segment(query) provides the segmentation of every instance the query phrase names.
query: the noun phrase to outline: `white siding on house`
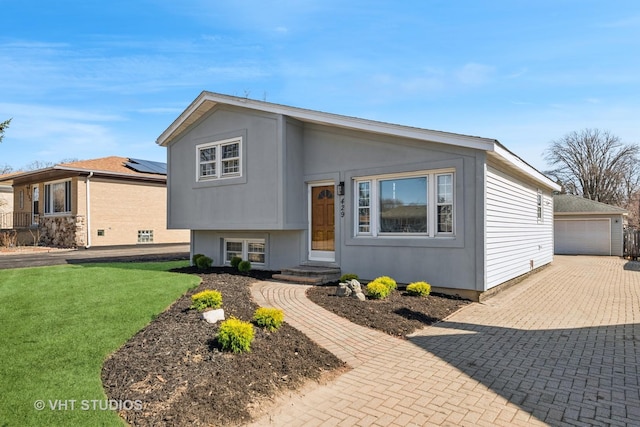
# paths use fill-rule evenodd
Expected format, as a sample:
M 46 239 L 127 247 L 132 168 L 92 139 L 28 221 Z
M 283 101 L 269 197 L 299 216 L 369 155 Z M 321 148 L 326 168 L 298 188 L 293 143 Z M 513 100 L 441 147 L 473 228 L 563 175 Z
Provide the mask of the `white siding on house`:
M 527 183 L 488 165 L 486 175 L 485 257 L 486 261 L 485 280 L 486 290 L 526 273 L 552 261 L 553 255 L 553 199 L 549 190 L 542 189 L 542 221 L 538 220 L 537 200 L 538 188 L 533 184 Z

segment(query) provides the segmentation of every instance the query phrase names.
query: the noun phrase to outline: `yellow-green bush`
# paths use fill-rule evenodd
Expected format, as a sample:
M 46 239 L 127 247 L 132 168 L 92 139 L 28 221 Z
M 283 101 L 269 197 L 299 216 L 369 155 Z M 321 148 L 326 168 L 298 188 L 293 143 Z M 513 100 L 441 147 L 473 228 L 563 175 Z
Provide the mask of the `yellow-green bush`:
M 253 320 L 258 326 L 263 327 L 272 332 L 278 329 L 282 324 L 284 320 L 284 313 L 281 309 L 265 307 L 259 307 L 254 313 Z
M 366 287 L 367 293 L 368 296 L 373 299 L 384 299 L 389 295 L 391 291 L 388 286 L 384 283 L 376 280 L 368 283 Z
M 199 310 L 200 311 L 210 308 L 215 309 L 220 308 L 222 304 L 222 296 L 220 292 L 216 290 L 206 290 L 195 294 L 191 296 L 192 304 L 190 308 Z
M 395 289 L 397 288 L 397 284 L 395 280 L 390 277 L 386 276 L 382 276 L 377 278 L 373 281 L 379 282 L 383 284 L 388 287 L 390 292 Z
M 254 337 L 253 325 L 248 322 L 242 321 L 236 318 L 232 317 L 221 323 L 217 338 L 217 340 L 223 350 L 231 351 L 235 353 L 250 352 L 250 347 Z
M 431 285 L 423 281 L 422 281 L 420 282 L 414 282 L 408 285 L 406 289 L 409 294 L 411 295 L 424 297 L 429 295 L 431 291 Z

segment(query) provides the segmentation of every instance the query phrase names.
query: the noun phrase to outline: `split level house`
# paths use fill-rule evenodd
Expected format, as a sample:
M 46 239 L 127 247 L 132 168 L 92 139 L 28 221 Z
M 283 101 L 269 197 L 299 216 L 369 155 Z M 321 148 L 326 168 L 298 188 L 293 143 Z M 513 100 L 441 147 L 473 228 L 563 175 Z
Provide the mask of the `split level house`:
M 10 217 L 11 228 L 19 232 L 21 244 L 39 243 L 50 246 L 63 247 L 81 247 L 167 243 L 188 243 L 190 232 L 182 230 L 169 230 L 166 223 L 166 163 L 112 156 L 104 158 L 65 163 L 42 169 L 14 174 L 7 177 L 3 184 L 11 183 L 13 191 L 13 207 Z
M 235 255 L 251 261 L 254 268 L 281 270 L 302 265 L 336 267 L 343 273 L 355 273 L 365 281 L 387 274 L 401 283 L 426 280 L 437 290 L 475 299 L 502 284 L 552 262 L 553 254 L 553 191 L 560 190 L 556 184 L 494 140 L 355 118 L 213 93 L 204 91 L 160 136 L 157 142 L 168 149 L 168 224 L 171 229 L 190 229 L 192 254 L 201 253 L 213 257 L 215 266 L 227 264 Z

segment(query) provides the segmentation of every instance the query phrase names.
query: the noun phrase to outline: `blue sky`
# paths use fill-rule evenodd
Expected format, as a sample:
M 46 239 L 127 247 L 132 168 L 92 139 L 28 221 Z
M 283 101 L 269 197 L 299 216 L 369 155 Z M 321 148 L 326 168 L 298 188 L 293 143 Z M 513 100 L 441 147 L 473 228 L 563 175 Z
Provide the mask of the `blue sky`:
M 0 163 L 19 168 L 34 161 L 55 162 L 67 158 L 87 159 L 115 155 L 165 161 L 165 149 L 156 146 L 155 140 L 203 89 L 210 91 L 351 116 L 496 139 L 541 171 L 547 167 L 541 155 L 550 142 L 572 131 L 588 127 L 606 129 L 629 143 L 640 143 L 640 1 L 546 0 L 461 1 L 449 0 L 391 1 L 306 0 L 294 1 L 140 0 L 26 1 L 0 0 L 0 121 L 13 118 L 0 149 Z

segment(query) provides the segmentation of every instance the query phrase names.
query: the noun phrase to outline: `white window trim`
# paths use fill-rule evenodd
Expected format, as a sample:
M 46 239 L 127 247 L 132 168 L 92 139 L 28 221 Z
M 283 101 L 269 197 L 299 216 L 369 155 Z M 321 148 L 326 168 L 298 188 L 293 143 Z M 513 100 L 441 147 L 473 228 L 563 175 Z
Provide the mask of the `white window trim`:
M 267 250 L 266 243 L 266 239 L 254 239 L 232 238 L 225 238 L 223 244 L 223 259 L 225 265 L 230 265 L 230 261 L 227 258 L 227 242 L 242 243 L 242 256 L 241 256 L 243 260 L 248 260 L 248 248 L 250 243 L 256 243 L 264 245 L 264 254 L 265 262 L 261 263 L 251 261 L 251 265 L 259 265 L 261 266 L 266 265 Z
M 43 190 L 44 188 L 44 201 L 48 201 L 48 207 L 46 202 L 43 207 L 43 211 L 45 216 L 49 217 L 60 216 L 67 216 L 71 214 L 73 207 L 73 185 L 72 180 L 68 179 L 60 180 L 48 182 L 44 183 Z M 51 190 L 51 186 L 59 183 L 69 183 L 69 210 L 65 210 L 64 212 L 54 212 L 54 199 L 49 190 L 49 194 L 47 194 L 47 187 Z M 65 206 L 66 204 L 66 199 L 67 195 L 65 192 Z
M 536 206 L 537 222 L 539 223 L 543 223 L 544 221 L 544 199 L 542 191 L 539 189 L 537 190 L 536 201 Z
M 227 139 L 200 144 L 196 145 L 196 182 L 202 182 L 230 178 L 242 177 L 242 137 L 235 137 Z M 222 159 L 222 147 L 226 145 L 238 144 L 238 172 L 229 173 L 223 174 L 223 160 L 230 160 L 228 159 Z M 216 147 L 215 170 L 215 175 L 209 176 L 201 176 L 200 168 L 201 164 L 200 159 L 200 152 L 204 149 L 211 148 Z
M 413 238 L 420 237 L 424 238 L 455 237 L 456 229 L 456 175 L 454 169 L 439 169 L 402 173 L 374 175 L 353 178 L 354 198 L 354 228 L 354 237 L 370 237 L 383 238 L 388 237 L 399 238 Z M 379 181 L 408 178 L 416 178 L 419 177 L 427 177 L 427 233 L 397 233 L 379 232 L 379 226 L 380 209 L 379 202 Z M 438 175 L 452 175 L 452 200 L 452 232 L 437 232 L 437 179 Z M 359 232 L 359 182 L 370 182 L 370 199 L 369 203 L 370 217 L 369 232 Z

